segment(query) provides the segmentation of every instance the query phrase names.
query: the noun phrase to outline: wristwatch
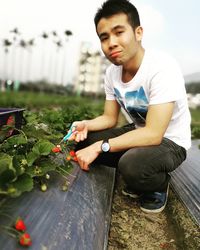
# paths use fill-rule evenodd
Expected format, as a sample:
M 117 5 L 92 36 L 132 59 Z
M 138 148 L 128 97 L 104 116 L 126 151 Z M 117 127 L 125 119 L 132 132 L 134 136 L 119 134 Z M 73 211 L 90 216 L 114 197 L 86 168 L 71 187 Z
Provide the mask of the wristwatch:
M 105 153 L 110 151 L 110 145 L 108 141 L 108 139 L 107 139 L 103 141 L 101 147 L 102 152 L 104 152 Z

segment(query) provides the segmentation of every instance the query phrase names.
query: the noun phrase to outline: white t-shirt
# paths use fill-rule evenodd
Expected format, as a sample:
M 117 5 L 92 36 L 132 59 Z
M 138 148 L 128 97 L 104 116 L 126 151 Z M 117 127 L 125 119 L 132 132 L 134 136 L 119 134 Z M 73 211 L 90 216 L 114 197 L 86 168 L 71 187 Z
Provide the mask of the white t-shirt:
M 146 50 L 141 64 L 136 74 L 129 82 L 125 83 L 122 82 L 122 66 L 110 65 L 106 71 L 105 80 L 105 91 L 107 100 L 117 100 L 120 105 L 125 112 L 129 122 L 134 122 L 137 127 L 144 126 L 149 104 L 150 105 L 160 104 L 175 101 L 175 107 L 168 127 L 164 135 L 164 137 L 168 138 L 187 150 L 191 145 L 191 131 L 190 126 L 191 118 L 188 106 L 184 80 L 180 69 L 176 61 L 171 57 L 165 53 L 151 50 Z

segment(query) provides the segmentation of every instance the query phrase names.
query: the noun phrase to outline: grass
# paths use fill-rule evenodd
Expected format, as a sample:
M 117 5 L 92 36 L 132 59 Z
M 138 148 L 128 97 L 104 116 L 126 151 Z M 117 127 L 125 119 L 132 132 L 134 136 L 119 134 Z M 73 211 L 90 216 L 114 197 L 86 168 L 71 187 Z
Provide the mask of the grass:
M 52 94 L 38 93 L 23 91 L 19 91 L 21 92 L 0 92 L 0 107 L 17 107 L 30 109 L 39 108 L 46 108 L 59 106 L 60 107 L 71 105 L 83 105 L 81 104 L 88 105 L 92 105 L 97 107 L 98 108 L 102 106 L 104 100 L 95 98 L 83 97 L 72 95 L 67 95 L 69 96 L 64 95 Z

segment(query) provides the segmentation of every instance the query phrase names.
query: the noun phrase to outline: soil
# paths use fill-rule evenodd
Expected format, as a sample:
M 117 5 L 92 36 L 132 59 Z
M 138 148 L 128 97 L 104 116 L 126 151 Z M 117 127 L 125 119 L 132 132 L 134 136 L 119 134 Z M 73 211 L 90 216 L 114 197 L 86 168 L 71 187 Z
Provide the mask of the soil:
M 118 175 L 116 182 L 112 206 L 112 213 L 110 231 L 109 235 L 108 250 L 118 250 L 122 249 L 131 250 L 158 250 L 162 249 L 175 250 L 195 250 L 200 249 L 200 245 L 199 228 L 190 217 L 187 210 L 183 206 L 171 189 L 170 191 L 167 206 L 163 212 L 155 214 L 147 214 L 140 210 L 138 201 L 123 195 L 121 192 L 124 186 L 123 180 Z

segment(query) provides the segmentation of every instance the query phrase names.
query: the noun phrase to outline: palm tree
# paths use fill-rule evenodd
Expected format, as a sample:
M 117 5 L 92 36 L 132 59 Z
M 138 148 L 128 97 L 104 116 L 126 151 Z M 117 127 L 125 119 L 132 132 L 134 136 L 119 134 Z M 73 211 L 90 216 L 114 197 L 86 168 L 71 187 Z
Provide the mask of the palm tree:
M 61 40 L 57 40 L 59 41 L 55 42 L 57 50 L 56 48 L 56 52 L 55 64 L 54 69 L 54 80 L 55 82 L 59 82 L 59 80 L 57 80 L 58 71 L 59 67 L 59 60 L 58 62 L 60 50 L 63 46 L 63 42 Z
M 73 34 L 70 30 L 66 30 L 64 33 L 66 37 L 66 43 L 64 45 L 63 59 L 63 63 L 62 76 L 62 84 L 65 85 L 66 75 L 66 44 L 69 40 L 69 37 L 73 35 Z
M 48 69 L 49 75 L 49 82 L 53 84 L 54 83 L 55 83 L 56 76 L 58 63 L 57 62 L 57 54 L 59 50 L 60 47 L 62 47 L 62 43 L 56 31 L 52 31 L 51 33 L 53 41 L 53 43 L 51 45 L 53 46 L 49 54 L 50 58 L 49 59 Z M 56 46 L 56 52 L 54 46 Z
M 18 39 L 21 34 L 18 29 L 17 27 L 12 30 L 10 30 L 10 33 L 13 33 L 13 37 L 12 52 L 12 76 L 13 80 L 15 80 L 15 76 L 16 60 L 16 55 L 17 43 Z
M 23 75 L 25 64 L 24 65 L 25 53 L 24 55 L 25 50 L 27 47 L 27 42 L 23 39 L 22 38 L 19 42 L 20 52 L 19 60 L 20 60 L 18 64 L 19 66 L 19 73 L 18 80 L 19 78 L 22 82 L 23 78 Z
M 9 31 L 14 34 L 13 40 L 16 40 L 17 38 L 21 33 L 19 31 L 17 27 L 12 30 Z
M 31 80 L 31 76 L 32 60 L 32 48 L 35 44 L 35 39 L 33 38 L 27 41 L 27 47 L 29 54 L 29 62 L 27 64 L 27 72 L 26 70 L 27 74 L 26 77 L 27 81 L 30 81 Z
M 45 54 L 46 46 L 46 42 L 49 37 L 50 36 L 46 33 L 48 32 L 43 32 L 41 36 L 43 40 L 42 52 L 41 55 L 42 53 L 41 64 L 41 79 L 44 79 L 45 77 L 45 63 L 46 57 L 45 59 L 46 52 Z
M 4 62 L 3 77 L 1 86 L 1 90 L 4 91 L 5 91 L 6 87 L 6 81 L 8 78 L 8 56 L 9 48 L 12 44 L 12 43 L 9 39 L 5 38 L 7 39 L 3 39 L 2 43 L 3 41 L 4 53 L 4 60 L 3 64 Z
M 5 55 L 4 72 L 5 77 L 3 78 L 6 79 L 8 78 L 8 70 L 7 66 L 8 67 L 7 63 L 9 62 L 7 62 L 8 56 L 9 48 L 12 44 L 12 42 L 8 39 L 4 39 L 3 42 L 4 51 Z

